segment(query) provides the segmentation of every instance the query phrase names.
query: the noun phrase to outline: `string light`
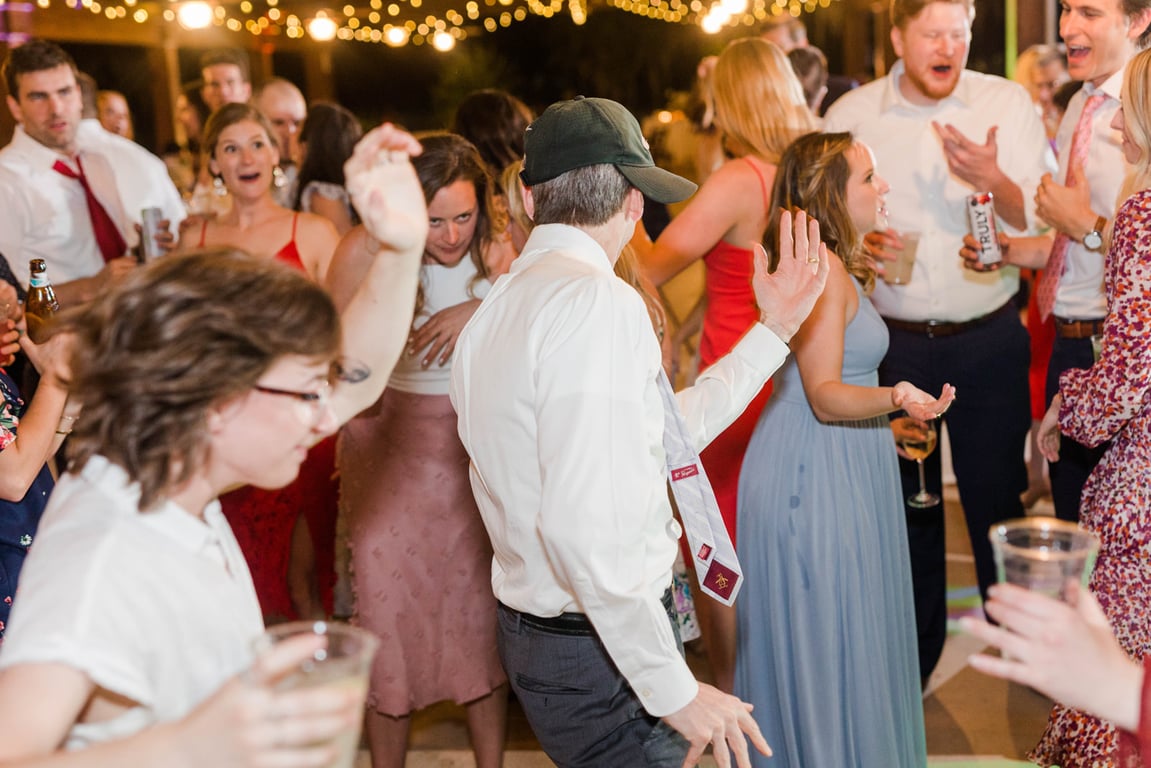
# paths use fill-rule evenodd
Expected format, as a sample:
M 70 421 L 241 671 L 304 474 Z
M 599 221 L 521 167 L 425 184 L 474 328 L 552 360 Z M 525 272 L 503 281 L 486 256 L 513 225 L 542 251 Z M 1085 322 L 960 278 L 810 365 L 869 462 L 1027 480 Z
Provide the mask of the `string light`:
M 176 15 L 178 23 L 186 29 L 193 30 L 206 28 L 211 24 L 214 15 L 211 6 L 202 0 L 192 0 L 182 4 L 177 8 Z
M 460 9 L 449 8 L 440 16 L 419 10 L 425 0 L 342 0 L 342 5 L 333 0 L 329 9 L 318 10 L 305 21 L 278 8 L 280 0 L 241 0 L 236 5 L 219 0 L 169 0 L 150 12 L 139 6 L 141 0 L 34 0 L 36 7 L 48 10 L 54 1 L 70 8 L 83 8 L 112 20 L 126 19 L 139 23 L 177 22 L 186 29 L 197 30 L 214 26 L 238 32 L 243 30 L 255 36 L 282 35 L 294 39 L 309 37 L 314 41 L 351 40 L 396 46 L 428 44 L 440 51 L 449 51 L 472 32 L 484 31 L 492 33 L 533 16 L 552 18 L 566 11 L 575 25 L 585 24 L 590 11 L 588 0 L 459 0 Z M 827 6 L 834 0 L 604 0 L 610 5 L 625 12 L 668 23 L 697 23 L 706 34 L 716 34 L 728 26 L 752 26 L 774 15 L 787 14 L 794 16 Z

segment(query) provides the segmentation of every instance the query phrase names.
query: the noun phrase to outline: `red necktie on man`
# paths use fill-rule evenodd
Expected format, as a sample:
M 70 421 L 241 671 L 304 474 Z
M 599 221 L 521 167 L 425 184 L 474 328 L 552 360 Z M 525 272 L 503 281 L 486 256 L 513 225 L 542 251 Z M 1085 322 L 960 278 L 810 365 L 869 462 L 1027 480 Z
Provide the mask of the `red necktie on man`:
M 56 172 L 79 181 L 84 191 L 90 219 L 99 249 L 106 263 L 125 254 L 127 246 L 117 226 L 93 192 L 84 171 L 79 156 L 76 160 L 78 172 L 73 170 L 62 161 L 57 160 L 53 167 Z
M 1045 322 L 1052 313 L 1058 286 L 1066 266 L 1066 255 L 1072 239 L 1067 233 L 1060 232 L 1056 237 L 1045 269 L 1038 284 L 1036 297 L 1041 317 Z M 1108 97 L 1101 91 L 1097 91 L 1087 99 L 1072 137 L 1065 185 L 1073 187 L 1076 178 L 1072 172 L 1074 168 L 1083 168 L 1087 157 L 1092 131 L 1092 119 L 1095 113 Z

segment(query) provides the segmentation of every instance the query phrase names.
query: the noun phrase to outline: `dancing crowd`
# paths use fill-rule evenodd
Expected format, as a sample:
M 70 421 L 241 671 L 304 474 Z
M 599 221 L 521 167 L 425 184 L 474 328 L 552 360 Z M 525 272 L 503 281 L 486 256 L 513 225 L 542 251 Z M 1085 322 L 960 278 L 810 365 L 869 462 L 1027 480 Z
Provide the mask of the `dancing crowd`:
M 413 133 L 388 123 L 365 132 L 354 114 L 275 77 L 253 91 L 244 51 L 210 50 L 177 102 L 181 141 L 160 159 L 133 142 L 128 101 L 89 79 L 60 45 L 36 38 L 9 49 L 2 72 L 17 130 L 0 155 L 0 766 L 329 766 L 334 736 L 362 718 L 374 768 L 404 765 L 413 714 L 445 699 L 462 705 L 477 767 L 503 765 L 509 696 L 516 698 L 543 749 L 558 766 L 689 766 L 710 748 L 719 766 L 925 767 L 922 688 L 939 660 L 947 630 L 941 452 L 913 460 L 907 441 L 944 425 L 987 618 L 962 625 L 1005 654 L 972 656 L 975 669 L 1035 687 L 1057 701 L 1031 760 L 1065 768 L 1151 764 L 1151 492 L 1151 0 L 1063 0 L 1059 26 L 1064 45 L 1025 53 L 1020 84 L 966 68 L 975 8 L 971 0 L 891 0 L 892 70 L 866 85 L 835 83 L 795 18 L 772 22 L 761 36 L 736 39 L 698 68 L 695 180 L 662 169 L 628 108 L 592 95 L 533 110 L 504 90 L 476 91 L 459 104 L 451 129 Z M 1024 513 L 1049 484 L 1057 515 L 1095 532 L 1102 544 L 1089 583 L 1056 599 L 999 584 L 987 529 Z M 328 688 L 282 691 L 275 681 L 317 648 L 292 642 L 256 659 L 252 642 L 273 623 L 330 618 L 347 619 L 380 638 L 366 700 Z M 24 310 L 28 260 L 44 260 L 60 309 L 33 342 Z M 682 322 L 664 305 L 659 288 L 698 261 L 706 276 L 698 305 Z M 968 229 L 970 199 L 991 194 L 1002 260 L 992 262 Z M 696 680 L 679 628 L 697 618 L 713 685 Z M 675 392 L 681 343 L 699 329 L 698 376 Z M 918 241 L 909 279 L 891 279 L 900 250 Z M 676 600 L 672 571 L 687 570 L 695 607 Z M 672 205 L 670 224 L 647 214 Z

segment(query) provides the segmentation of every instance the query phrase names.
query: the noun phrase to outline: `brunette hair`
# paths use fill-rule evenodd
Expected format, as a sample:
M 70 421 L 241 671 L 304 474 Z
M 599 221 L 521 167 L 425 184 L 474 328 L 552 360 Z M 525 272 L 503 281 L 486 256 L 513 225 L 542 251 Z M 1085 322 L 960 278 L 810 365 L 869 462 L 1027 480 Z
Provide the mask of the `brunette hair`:
M 496 203 L 495 181 L 475 146 L 462 136 L 446 132 L 429 132 L 416 135 L 422 147 L 422 152 L 411 159 L 425 197 L 425 201 L 428 205 L 441 189 L 459 181 L 471 182 L 475 188 L 477 206 L 475 235 L 469 249 L 469 254 L 477 271 L 473 284 L 489 275 L 483 255 L 493 242 L 506 228 L 506 214 L 501 206 Z M 422 285 L 417 295 L 416 315 L 422 310 L 423 298 Z
M 785 54 L 776 45 L 760 38 L 743 38 L 732 41 L 719 56 L 712 81 L 715 104 L 715 122 L 724 135 L 726 149 L 737 156 L 753 154 L 768 163 L 775 164 L 786 148 L 797 136 L 815 129 L 815 120 L 805 100 L 802 88 Z
M 70 439 L 75 471 L 80 471 L 91 457 L 100 455 L 124 469 L 141 490 L 139 509 L 144 512 L 162 501 L 171 489 L 187 481 L 208 460 L 207 419 L 210 409 L 248 391 L 279 358 L 295 355 L 336 362 L 341 346 L 340 319 L 327 292 L 300 272 L 273 260 L 256 258 L 234 250 L 220 249 L 168 256 L 135 271 L 110 292 L 87 306 L 60 315 L 62 327 L 76 334 L 71 370 L 70 393 L 84 408 Z
M 828 64 L 825 56 L 821 50 L 814 46 L 808 46 L 793 49 L 787 53 L 787 57 L 801 85 L 805 100 L 813 114 L 817 114 L 821 103 L 827 92 L 828 72 Z
M 202 130 L 202 164 L 214 158 L 221 132 L 230 126 L 247 121 L 255 122 L 263 129 L 269 142 L 281 153 L 274 130 L 267 118 L 255 107 L 246 103 L 230 103 L 222 106 L 210 115 Z
M 469 94 L 457 107 L 451 131 L 469 140 L 476 148 L 494 176 L 511 163 L 524 157 L 524 132 L 534 118 L 530 109 L 520 100 L 510 93 L 495 89 L 484 89 Z
M 344 165 L 351 156 L 356 144 L 362 136 L 363 130 L 355 115 L 340 105 L 329 102 L 318 102 L 311 106 L 299 135 L 299 142 L 308 145 L 299 169 L 294 209 L 300 210 L 301 195 L 311 181 L 325 182 L 343 187 L 345 183 Z M 353 208 L 353 220 L 358 220 Z
M 75 75 L 79 72 L 71 56 L 58 45 L 48 40 L 33 38 L 16 47 L 10 48 L 2 67 L 2 74 L 9 94 L 14 100 L 19 101 L 18 79 L 20 75 L 52 69 L 64 65 L 68 66 Z
M 771 209 L 792 211 L 802 209 L 819 222 L 821 238 L 844 264 L 848 272 L 856 278 L 868 293 L 874 287 L 875 271 L 863 248 L 863 233 L 858 231 L 849 214 L 846 201 L 846 188 L 851 173 L 846 153 L 856 143 L 850 133 L 815 133 L 802 135 L 785 152 L 779 163 L 773 187 Z M 779 232 L 778 217 L 772 216 L 765 236 L 765 247 L 770 256 L 770 267 L 773 272 L 780 259 L 776 249 Z
M 247 52 L 239 49 L 229 48 L 220 48 L 206 51 L 199 59 L 199 67 L 201 72 L 209 67 L 224 64 L 235 66 L 239 69 L 243 83 L 250 82 L 250 66 Z

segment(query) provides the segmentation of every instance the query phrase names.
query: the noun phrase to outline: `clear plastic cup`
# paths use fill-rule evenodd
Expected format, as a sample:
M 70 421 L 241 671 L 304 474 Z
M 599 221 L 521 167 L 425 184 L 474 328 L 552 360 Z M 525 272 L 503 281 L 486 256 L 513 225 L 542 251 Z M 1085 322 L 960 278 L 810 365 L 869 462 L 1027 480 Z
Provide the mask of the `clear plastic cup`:
M 1095 534 L 1077 525 L 1049 517 L 1036 516 L 1009 520 L 991 527 L 989 534 L 997 569 L 998 580 L 1062 599 L 1068 579 L 1086 586 L 1099 549 L 1099 539 Z
M 314 621 L 297 621 L 273 626 L 257 639 L 254 646 L 257 656 L 279 643 L 301 635 L 320 635 L 326 639 L 326 644 L 295 670 L 276 683 L 280 690 L 318 686 L 336 686 L 357 691 L 361 701 L 366 699 L 369 671 L 380 640 L 375 635 L 361 628 L 338 622 Z M 353 768 L 360 741 L 361 720 L 357 721 L 335 739 L 337 757 L 328 768 Z
M 893 251 L 896 255 L 896 261 L 884 263 L 885 273 L 883 278 L 886 283 L 894 285 L 904 285 L 910 282 L 916 257 L 916 253 L 920 237 L 920 232 L 903 232 L 899 234 L 903 242 L 903 248 Z

